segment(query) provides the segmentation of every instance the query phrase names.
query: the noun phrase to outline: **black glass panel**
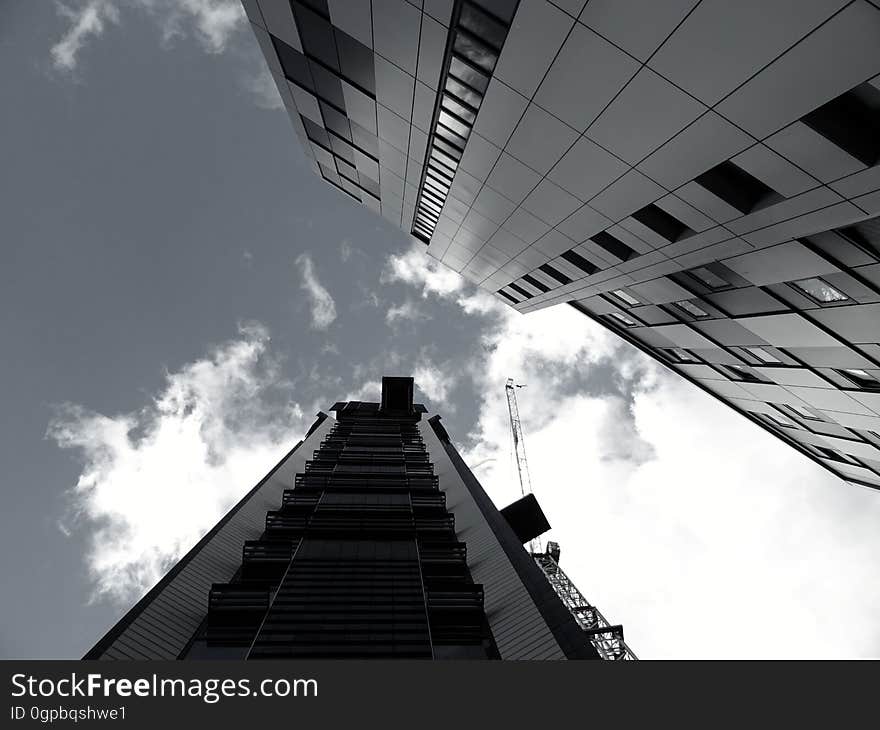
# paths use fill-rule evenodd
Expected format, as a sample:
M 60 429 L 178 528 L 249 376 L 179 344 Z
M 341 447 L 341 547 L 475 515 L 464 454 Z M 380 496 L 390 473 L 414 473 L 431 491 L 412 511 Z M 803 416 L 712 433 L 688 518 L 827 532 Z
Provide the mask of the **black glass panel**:
M 469 31 L 476 37 L 481 39 L 491 46 L 496 50 L 500 50 L 506 37 L 508 27 L 470 3 L 463 3 L 459 21 L 461 26 Z
M 531 299 L 534 295 L 530 293 L 521 287 L 514 283 L 509 284 L 510 289 L 521 295 L 526 299 Z
M 300 117 L 307 135 L 309 139 L 321 145 L 326 148 L 330 149 L 330 139 L 326 129 L 315 123 L 306 117 L 301 115 Z
M 459 79 L 479 92 L 484 95 L 488 85 L 489 77 L 475 68 L 460 59 L 453 56 L 451 59 L 449 71 L 455 78 Z
M 335 32 L 337 46 L 340 58 L 341 74 L 374 97 L 376 92 L 375 87 L 374 56 L 372 50 L 355 39 L 337 28 Z
M 592 274 L 598 271 L 598 267 L 587 260 L 583 257 L 573 251 L 568 251 L 561 254 L 561 258 L 565 260 L 578 268 L 588 274 Z
M 497 56 L 493 49 L 468 33 L 461 31 L 457 31 L 453 46 L 454 52 L 487 73 L 491 73 L 497 61 Z
M 748 213 L 761 206 L 781 198 L 781 196 L 755 177 L 730 161 L 726 161 L 720 164 L 695 178 L 696 182 L 744 214 Z
M 325 123 L 325 127 L 330 131 L 350 142 L 352 140 L 350 127 L 348 118 L 321 100 L 319 104 Z
M 465 84 L 448 75 L 445 86 L 446 90 L 453 94 L 457 97 L 475 108 L 479 107 L 483 96 Z
M 631 259 L 636 255 L 636 251 L 631 248 L 615 237 L 605 232 L 601 232 L 591 237 L 591 240 L 608 252 L 620 259 L 624 261 Z
M 564 274 L 548 264 L 544 264 L 539 267 L 541 271 L 563 284 L 567 284 L 571 283 L 571 279 Z
M 435 137 L 434 144 L 437 148 L 449 155 L 456 160 L 460 160 L 462 151 L 455 147 L 445 142 L 438 137 Z
M 333 30 L 333 26 L 325 19 L 309 8 L 298 2 L 290 2 L 294 13 L 299 34 L 305 54 L 314 57 L 337 73 L 340 71 L 339 62 Z
M 438 169 L 436 166 L 430 166 L 430 160 L 426 175 L 429 177 L 434 177 L 442 185 L 451 185 L 452 181 L 452 177 L 447 171 Z
M 449 167 L 455 169 L 457 165 L 457 160 L 447 155 L 441 150 L 436 147 L 434 147 L 432 151 L 432 157 L 437 160 Z
M 664 210 L 653 204 L 649 204 L 642 209 L 633 213 L 632 217 L 668 241 L 673 242 L 688 234 L 693 232 L 683 223 Z
M 509 25 L 517 8 L 518 0 L 474 0 L 475 4 L 487 11 L 505 23 Z
M 309 65 L 312 76 L 314 80 L 314 92 L 318 97 L 323 99 L 329 103 L 342 110 L 346 109 L 341 83 L 338 77 L 314 61 L 309 60 Z
M 438 124 L 435 131 L 435 135 L 444 139 L 458 148 L 463 150 L 466 144 L 466 138 L 454 132 L 441 124 Z
M 546 292 L 550 291 L 550 288 L 530 275 L 523 275 L 523 281 L 524 281 L 537 289 L 542 292 Z
M 438 117 L 440 122 L 460 136 L 467 137 L 469 133 L 470 129 L 467 125 L 442 109 Z
M 448 186 L 441 186 L 430 177 L 426 176 L 425 181 L 425 188 L 429 190 L 433 190 L 439 197 L 444 197 L 448 194 L 449 188 Z
M 475 111 L 454 98 L 448 94 L 444 94 L 442 101 L 442 107 L 464 121 L 471 125 L 474 123 L 476 115 Z
M 271 35 L 271 39 L 286 77 L 300 86 L 310 91 L 314 92 L 314 83 L 308 61 L 304 55 L 279 39 Z

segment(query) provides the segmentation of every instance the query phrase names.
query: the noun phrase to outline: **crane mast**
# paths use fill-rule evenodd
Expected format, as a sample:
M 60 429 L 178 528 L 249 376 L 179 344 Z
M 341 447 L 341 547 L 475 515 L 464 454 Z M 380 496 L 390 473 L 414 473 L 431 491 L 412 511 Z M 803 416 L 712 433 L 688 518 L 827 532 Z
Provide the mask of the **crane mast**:
M 532 493 L 531 482 L 525 450 L 524 439 L 515 392 L 517 386 L 512 378 L 508 378 L 506 385 L 506 391 L 516 463 L 522 496 Z M 541 550 L 540 542 L 537 538 L 529 541 L 529 550 L 533 555 Z
M 589 602 L 559 566 L 560 548 L 558 543 L 549 541 L 545 552 L 538 538 L 529 541 L 529 552 L 548 581 L 603 660 L 637 660 L 636 656 L 624 641 L 623 625 L 611 625 L 596 607 Z M 520 385 L 516 385 L 513 378 L 508 378 L 505 386 L 517 469 L 522 496 L 532 493 L 531 480 L 526 456 L 523 431 L 515 391 Z

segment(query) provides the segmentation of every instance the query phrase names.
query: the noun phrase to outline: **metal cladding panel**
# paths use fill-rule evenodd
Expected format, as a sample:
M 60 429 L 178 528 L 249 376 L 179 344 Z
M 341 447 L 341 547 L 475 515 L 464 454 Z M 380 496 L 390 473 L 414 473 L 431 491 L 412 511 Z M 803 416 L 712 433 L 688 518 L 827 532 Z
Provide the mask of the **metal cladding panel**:
M 448 507 L 455 516 L 457 537 L 467 543 L 467 560 L 473 579 L 484 586 L 486 615 L 502 659 L 599 659 L 598 655 L 535 563 L 450 443 L 444 444 L 428 421 L 421 421 L 419 426 L 439 480 L 440 489 L 446 493 Z M 445 434 L 445 430 L 438 424 L 438 431 Z
M 468 565 L 474 580 L 484 586 L 486 614 L 502 659 L 524 659 L 531 650 L 537 647 L 548 652 L 547 658 L 562 659 L 566 657 L 498 540 L 433 430 L 425 420 L 419 426 L 440 483 L 440 489 L 446 493 L 448 506 L 455 516 L 457 537 L 467 544 Z
M 257 538 L 264 531 L 267 511 L 277 508 L 281 502 L 283 490 L 293 487 L 295 473 L 304 469 L 305 462 L 332 427 L 334 419 L 326 417 L 309 436 L 281 461 L 257 487 L 232 509 L 218 529 L 202 540 L 86 655 L 86 659 L 158 659 L 175 660 L 185 648 L 207 613 L 207 598 L 213 583 L 228 581 L 241 565 L 243 541 Z

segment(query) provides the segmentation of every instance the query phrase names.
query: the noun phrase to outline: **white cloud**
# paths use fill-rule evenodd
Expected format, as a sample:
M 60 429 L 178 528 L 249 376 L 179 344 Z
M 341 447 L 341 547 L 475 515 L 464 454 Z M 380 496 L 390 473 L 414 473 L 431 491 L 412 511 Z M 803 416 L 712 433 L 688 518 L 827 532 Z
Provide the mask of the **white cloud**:
M 429 318 L 412 300 L 407 300 L 399 305 L 393 305 L 386 311 L 385 320 L 389 326 L 393 326 L 402 321 L 409 321 L 414 322 L 419 321 L 423 321 Z
M 84 465 L 71 495 L 74 517 L 63 529 L 89 528 L 91 537 L 87 560 L 94 583 L 95 596 L 125 603 L 146 590 L 291 448 L 305 430 L 308 421 L 299 405 L 284 397 L 287 385 L 280 380 L 278 365 L 270 356 L 268 333 L 259 324 L 242 328 L 238 338 L 216 347 L 208 356 L 167 374 L 165 384 L 150 405 L 137 412 L 106 416 L 68 403 L 52 421 L 46 434 L 60 446 L 78 451 Z
M 50 50 L 55 68 L 66 71 L 73 71 L 77 62 L 77 55 L 89 38 L 102 35 L 108 23 L 119 23 L 118 7 L 110 0 L 89 0 L 76 9 L 60 3 L 57 4 L 58 12 L 70 21 L 70 26 L 63 36 Z
M 446 298 L 458 293 L 464 288 L 467 283 L 459 274 L 413 245 L 410 249 L 403 254 L 390 256 L 382 277 L 384 282 L 400 281 L 421 288 L 423 297 L 433 294 Z
M 157 15 L 163 25 L 163 35 L 166 40 L 187 36 L 187 29 L 191 28 L 205 50 L 212 53 L 219 53 L 225 50 L 228 42 L 234 32 L 246 23 L 246 16 L 240 0 L 138 0 Z
M 377 380 L 372 380 L 364 383 L 361 387 L 354 391 L 350 392 L 339 400 L 345 402 L 350 401 L 379 402 L 381 398 L 381 381 Z
M 194 35 L 204 50 L 211 53 L 220 53 L 226 49 L 232 35 L 246 24 L 246 17 L 240 2 L 236 0 L 126 0 L 86 0 L 73 7 L 58 2 L 58 12 L 71 23 L 61 38 L 50 50 L 54 67 L 58 70 L 70 72 L 76 68 L 79 54 L 88 40 L 100 37 L 106 30 L 108 23 L 120 24 L 120 8 L 134 8 L 151 15 L 158 24 L 165 42 Z
M 301 287 L 307 294 L 310 300 L 311 308 L 311 325 L 313 329 L 324 330 L 336 319 L 336 308 L 334 300 L 328 291 L 321 283 L 317 277 L 312 259 L 308 254 L 300 254 L 295 261 L 299 267 L 302 279 Z
M 270 110 L 283 108 L 283 102 L 279 93 L 273 77 L 267 66 L 261 63 L 257 71 L 243 79 L 243 85 L 252 95 L 257 106 L 264 109 Z
M 444 264 L 426 254 L 423 249 L 414 244 L 405 253 L 389 256 L 382 274 L 383 283 L 398 282 L 409 284 L 420 289 L 423 299 L 433 295 L 445 300 L 455 302 L 467 314 L 482 314 L 502 313 L 509 309 L 494 297 L 481 289 L 477 289 L 459 274 Z
M 413 372 L 414 384 L 434 405 L 444 407 L 447 414 L 453 411 L 449 398 L 450 392 L 458 380 L 452 373 L 445 371 L 433 364 L 424 360 L 416 366 Z

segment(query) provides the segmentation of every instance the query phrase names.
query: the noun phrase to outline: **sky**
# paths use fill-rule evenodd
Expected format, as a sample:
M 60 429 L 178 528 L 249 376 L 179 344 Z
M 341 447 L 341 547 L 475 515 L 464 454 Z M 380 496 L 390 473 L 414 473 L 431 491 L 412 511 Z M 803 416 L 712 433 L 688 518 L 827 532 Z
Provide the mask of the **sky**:
M 4 507 L 0 514 L 0 657 L 80 657 L 122 613 L 303 435 L 317 412 L 338 400 L 375 398 L 382 374 L 412 375 L 428 409 L 439 413 L 462 454 L 499 508 L 519 497 L 504 390 L 506 378 L 516 378 L 533 487 L 562 546 L 562 566 L 643 658 L 880 657 L 880 494 L 841 481 L 568 306 L 521 315 L 503 306 L 412 246 L 401 232 L 317 179 L 307 166 L 238 3 L 231 0 L 9 0 L 0 4 L 0 74 L 7 101 L 0 119 L 3 256 L 0 272 L 0 393 Z

